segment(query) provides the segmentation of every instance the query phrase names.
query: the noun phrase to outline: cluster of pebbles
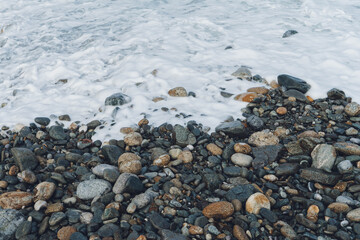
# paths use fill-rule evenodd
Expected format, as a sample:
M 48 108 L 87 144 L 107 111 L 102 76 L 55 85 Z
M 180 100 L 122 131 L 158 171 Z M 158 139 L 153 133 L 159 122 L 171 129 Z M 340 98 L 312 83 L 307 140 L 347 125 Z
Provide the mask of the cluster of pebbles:
M 102 123 L 96 120 L 87 124 L 73 123 L 66 129 L 60 125 L 49 126 L 50 118 L 37 117 L 32 124 L 13 130 L 3 127 L 0 139 L 0 239 L 58 239 L 62 240 L 103 239 L 151 240 L 214 239 L 238 240 L 255 239 L 342 239 L 360 239 L 360 105 L 354 102 L 339 89 L 330 89 L 326 98 L 314 100 L 306 94 L 310 87 L 305 81 L 288 75 L 279 75 L 277 83 L 273 82 L 269 88 L 263 87 L 249 89 L 247 93 L 234 96 L 237 100 L 250 102 L 241 112 L 245 119 L 229 121 L 220 124 L 213 133 L 208 133 L 203 125 L 190 120 L 186 126 L 165 124 L 157 127 L 149 125 L 148 119 L 142 119 L 136 128 L 121 128 L 122 132 L 126 134 L 123 140 L 111 140 L 106 143 L 90 140 Z M 113 105 L 118 103 L 118 99 L 127 101 L 121 94 L 108 101 Z M 184 95 L 181 88 L 172 91 Z

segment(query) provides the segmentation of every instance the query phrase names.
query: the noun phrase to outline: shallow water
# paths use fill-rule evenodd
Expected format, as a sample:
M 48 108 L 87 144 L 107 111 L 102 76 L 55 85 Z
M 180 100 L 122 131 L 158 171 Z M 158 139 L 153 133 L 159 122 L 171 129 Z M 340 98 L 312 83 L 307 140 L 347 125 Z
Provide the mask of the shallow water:
M 94 137 L 99 139 L 120 138 L 119 128 L 135 124 L 145 115 L 155 125 L 165 122 L 180 123 L 195 119 L 212 128 L 229 116 L 241 117 L 240 109 L 246 105 L 220 96 L 221 90 L 236 94 L 258 84 L 236 79 L 230 75 L 241 65 L 250 66 L 253 74 L 259 74 L 271 82 L 278 74 L 286 73 L 306 80 L 312 87 L 308 94 L 314 98 L 325 97 L 327 90 L 336 87 L 343 90 L 356 101 L 360 101 L 360 2 L 353 0 L 336 1 L 314 0 L 296 1 L 292 0 L 236 1 L 220 0 L 166 1 L 153 0 L 133 1 L 85 0 L 11 1 L 0 0 L 0 103 L 8 104 L 0 110 L 0 125 L 12 126 L 17 123 L 28 123 L 38 116 L 51 116 L 54 121 L 58 115 L 69 114 L 73 120 L 79 120 L 85 123 L 93 119 L 105 120 L 107 126 Z M 117 92 L 122 92 L 132 97 L 132 102 L 120 107 L 114 114 L 114 107 L 104 107 L 105 97 Z M 179 85 L 196 93 L 196 98 L 172 98 L 167 95 L 168 90 Z M 298 34 L 285 38 L 281 36 L 288 29 L 298 30 Z M 166 101 L 154 103 L 150 100 L 155 97 L 165 97 Z M 174 117 L 180 113 L 192 116 L 187 118 Z M 162 107 L 178 109 L 163 112 Z M 157 68 L 157 76 L 150 74 Z M 67 78 L 67 83 L 58 82 Z M 225 50 L 229 45 L 233 48 Z

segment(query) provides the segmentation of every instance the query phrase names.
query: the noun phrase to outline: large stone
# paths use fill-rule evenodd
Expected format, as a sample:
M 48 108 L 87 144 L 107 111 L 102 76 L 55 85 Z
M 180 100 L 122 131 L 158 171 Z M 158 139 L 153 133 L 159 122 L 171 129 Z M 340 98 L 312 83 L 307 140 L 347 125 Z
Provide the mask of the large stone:
M 33 201 L 33 195 L 30 193 L 26 192 L 22 192 L 18 191 L 20 192 L 7 192 L 0 195 L 0 206 L 5 209 L 21 209 L 22 207 L 31 205 Z
M 318 144 L 313 150 L 311 154 L 312 160 L 313 158 L 312 167 L 319 169 L 321 169 L 327 172 L 331 172 L 331 170 L 334 165 L 336 157 L 336 152 L 335 148 L 331 145 L 325 144 Z
M 176 144 L 182 147 L 186 147 L 188 145 L 194 145 L 196 142 L 196 138 L 194 134 L 192 133 L 186 128 L 178 124 L 176 124 L 173 129 L 173 139 L 174 139 Z
M 307 82 L 303 80 L 286 74 L 283 74 L 278 76 L 278 81 L 279 85 L 286 88 L 287 89 L 294 89 L 299 91 L 303 93 L 306 93 L 311 87 Z
M 88 200 L 92 199 L 97 196 L 100 196 L 107 192 L 111 190 L 111 184 L 107 181 L 100 179 L 90 179 L 92 180 L 87 180 L 80 183 L 77 188 L 77 192 L 76 193 L 79 198 L 83 200 Z
M 300 172 L 300 176 L 305 179 L 309 181 L 312 181 L 328 185 L 335 185 L 340 179 L 340 175 L 332 173 L 328 173 L 324 172 L 321 170 L 313 168 L 305 168 L 307 169 L 302 169 Z
M 0 239 L 3 240 L 9 240 L 14 239 L 14 235 L 21 223 L 25 221 L 24 217 L 19 211 L 11 209 L 0 209 Z
M 204 216 L 205 216 L 208 218 L 215 218 L 224 219 L 231 216 L 234 212 L 234 208 L 231 202 L 221 201 L 219 202 L 212 203 L 205 207 L 202 212 Z
M 30 149 L 24 148 L 12 148 L 11 151 L 15 159 L 16 164 L 18 165 L 21 171 L 28 170 L 26 169 L 32 170 L 36 168 L 38 164 L 38 161 L 34 154 Z
M 127 173 L 122 173 L 118 178 L 115 183 L 113 187 L 113 191 L 115 194 L 119 194 L 125 192 L 127 192 L 133 194 L 138 194 L 142 192 L 144 187 L 141 181 L 135 174 Z
M 96 166 L 92 169 L 92 171 L 95 175 L 103 177 L 104 175 L 104 171 L 107 169 L 118 170 L 118 168 L 112 165 L 106 164 L 100 164 Z
M 34 190 L 35 196 L 35 201 L 41 200 L 45 200 L 45 201 L 49 200 L 52 196 L 56 188 L 56 187 L 55 183 L 51 182 L 41 182 L 36 186 Z
M 126 145 L 131 146 L 140 146 L 143 140 L 143 139 L 140 133 L 136 132 L 133 132 L 128 134 L 124 137 L 124 141 Z
M 228 135 L 230 136 L 234 136 L 244 138 L 248 136 L 248 132 L 244 125 L 243 125 L 241 121 L 234 121 L 232 122 L 226 122 L 222 123 L 215 128 L 216 132 L 223 132 Z
M 250 167 L 253 160 L 254 159 L 250 156 L 245 154 L 240 153 L 236 153 L 231 156 L 231 161 L 236 165 L 244 167 Z
M 297 90 L 291 89 L 292 90 L 288 90 L 283 93 L 284 97 L 288 97 L 286 98 L 292 97 L 296 98 L 296 100 L 304 102 L 307 102 L 308 100 L 305 95 L 301 92 Z
M 330 89 L 327 93 L 328 98 L 333 100 L 344 99 L 345 99 L 345 93 L 343 91 L 336 88 L 331 88 L 333 89 Z
M 105 99 L 105 105 L 109 105 L 114 106 L 123 105 L 131 101 L 131 98 L 128 96 L 122 93 L 116 93 L 110 96 Z
M 35 122 L 43 126 L 47 126 L 50 122 L 50 119 L 46 117 L 36 117 L 34 120 Z
M 237 199 L 241 201 L 241 202 L 245 202 L 256 190 L 254 186 L 250 184 L 246 184 L 242 185 L 239 185 L 235 187 L 234 187 L 227 192 L 225 196 L 228 201 L 230 202 L 235 199 Z
M 248 141 L 249 144 L 257 146 L 257 147 L 269 145 L 276 145 L 280 142 L 279 138 L 272 133 L 268 131 L 264 130 L 265 131 L 261 131 L 253 133 L 249 138 Z
M 169 90 L 168 93 L 170 96 L 175 97 L 187 97 L 187 92 L 185 88 L 181 87 L 176 87 L 174 88 Z
M 358 208 L 353 210 L 352 210 L 348 212 L 346 216 L 347 218 L 348 219 L 353 222 L 360 222 L 360 208 Z
M 342 153 L 346 155 L 360 155 L 360 146 L 356 144 L 344 142 L 338 142 L 333 145 L 337 151 Z
M 278 156 L 283 148 L 283 145 L 279 144 L 277 145 L 271 145 L 256 147 L 252 149 L 253 154 L 255 158 L 252 162 L 252 166 L 256 169 L 264 167 L 264 166 L 277 160 Z
M 170 224 L 166 218 L 162 217 L 159 213 L 155 212 L 152 212 L 148 217 L 149 220 L 153 227 L 159 230 L 164 229 L 168 229 L 170 228 Z
M 120 147 L 113 145 L 106 145 L 102 147 L 101 151 L 107 161 L 114 165 L 116 165 L 118 164 L 118 160 L 119 156 L 123 153 L 123 151 Z
M 358 116 L 360 113 L 360 106 L 359 104 L 355 102 L 350 102 L 352 103 L 347 104 L 344 110 L 347 115 L 351 117 Z
M 261 118 L 254 115 L 250 115 L 252 116 L 247 117 L 247 122 L 250 127 L 256 130 L 261 130 L 264 126 L 264 122 Z

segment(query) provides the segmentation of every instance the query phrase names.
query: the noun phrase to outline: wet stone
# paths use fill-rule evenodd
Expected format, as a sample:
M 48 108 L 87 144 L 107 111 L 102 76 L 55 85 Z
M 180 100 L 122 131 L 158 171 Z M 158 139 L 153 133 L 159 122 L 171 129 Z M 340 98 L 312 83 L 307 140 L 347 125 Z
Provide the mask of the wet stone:
M 47 126 L 50 122 L 50 119 L 46 117 L 36 117 L 34 120 L 35 122 L 43 126 Z
M 128 96 L 122 93 L 116 93 L 110 96 L 105 99 L 105 105 L 116 106 L 123 105 L 130 102 L 131 100 L 132 99 Z
M 119 156 L 123 153 L 123 150 L 117 146 L 113 145 L 106 145 L 101 148 L 101 150 L 102 152 L 108 162 L 114 165 L 116 165 L 118 164 L 118 160 Z
M 295 30 L 287 30 L 282 36 L 282 38 L 286 38 L 296 34 L 299 33 Z
M 251 128 L 253 128 L 255 130 L 261 130 L 264 126 L 264 121 L 260 118 L 254 115 L 252 115 L 247 118 L 247 122 Z
M 302 92 L 295 90 L 292 89 L 292 90 L 285 91 L 284 94 L 285 97 L 292 97 L 296 98 L 296 100 L 304 102 L 307 102 L 308 100 L 304 94 Z
M 18 227 L 15 233 L 15 238 L 18 239 L 19 239 L 30 234 L 32 225 L 33 224 L 29 221 L 25 221 L 21 223 Z
M 32 170 L 36 168 L 38 164 L 38 160 L 36 159 L 35 155 L 30 149 L 24 148 L 12 148 L 11 151 L 15 159 L 16 164 L 18 165 L 21 171 L 28 170 Z
M 334 89 L 329 90 L 327 93 L 328 98 L 334 100 L 342 100 L 346 98 L 344 97 L 346 97 L 344 92 L 343 91 L 336 88 L 332 88 Z
M 64 131 L 63 127 L 61 126 L 52 126 L 51 128 L 50 126 L 49 133 L 50 137 L 56 140 L 62 140 L 66 139 L 67 135 Z
M 188 145 L 194 145 L 196 142 L 196 138 L 193 133 L 192 133 L 186 128 L 180 125 L 177 124 L 174 126 L 173 133 L 175 139 L 175 143 L 180 146 L 183 147 L 187 146 Z
M 67 217 L 66 216 L 65 213 L 61 212 L 55 212 L 57 213 L 53 213 L 50 218 L 49 220 L 49 224 L 50 226 L 54 226 L 58 224 L 63 220 Z
M 303 80 L 286 74 L 283 74 L 278 76 L 278 82 L 280 86 L 284 87 L 289 90 L 290 89 L 294 89 L 301 92 L 302 93 L 306 93 L 311 87 L 310 85 L 306 83 L 307 82 Z
M 271 223 L 275 223 L 278 219 L 277 215 L 272 211 L 266 208 L 261 208 L 259 212 L 259 213 L 262 217 L 266 219 Z
M 248 134 L 248 132 L 242 122 L 238 121 L 234 121 L 232 122 L 225 122 L 217 126 L 215 130 L 217 131 L 215 132 L 223 132 L 226 134 L 231 135 L 229 136 L 246 137 Z

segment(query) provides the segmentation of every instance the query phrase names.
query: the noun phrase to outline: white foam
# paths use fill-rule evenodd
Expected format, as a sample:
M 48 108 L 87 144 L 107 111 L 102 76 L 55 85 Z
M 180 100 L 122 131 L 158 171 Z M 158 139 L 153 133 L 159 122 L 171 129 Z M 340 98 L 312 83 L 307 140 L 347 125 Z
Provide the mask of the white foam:
M 312 87 L 308 94 L 314 98 L 325 97 L 327 90 L 336 87 L 343 90 L 356 101 L 360 102 L 360 24 L 360 4 L 354 0 L 336 1 L 332 0 L 236 1 L 213 0 L 161 1 L 156 0 L 138 1 L 127 0 L 119 1 L 51 0 L 47 1 L 1 1 L 0 13 L 0 103 L 7 103 L 6 107 L 0 109 L 0 126 L 5 125 L 12 127 L 17 123 L 27 124 L 38 116 L 69 114 L 73 120 L 79 120 L 85 123 L 97 119 L 105 121 L 106 127 L 98 132 L 94 139 L 120 138 L 119 128 L 135 124 L 145 115 L 155 126 L 164 122 L 183 124 L 189 120 L 195 119 L 213 128 L 229 116 L 241 118 L 240 110 L 245 104 L 220 96 L 221 89 L 237 95 L 258 84 L 236 79 L 230 75 L 241 65 L 249 66 L 254 74 L 259 74 L 271 82 L 278 74 L 286 73 L 306 80 Z M 104 106 L 104 99 L 115 92 L 123 92 L 132 98 L 131 103 L 119 107 L 114 119 L 114 107 Z M 167 95 L 168 90 L 179 85 L 196 93 L 196 98 L 174 98 Z M 283 39 L 282 34 L 291 28 L 300 33 Z M 155 97 L 163 97 L 167 100 L 155 103 L 151 101 Z M 192 116 L 187 118 L 174 116 L 181 113 Z M 67 84 L 57 83 L 61 79 L 68 79 Z M 178 110 L 161 111 L 162 107 Z M 150 74 L 157 68 L 157 76 Z M 58 118 L 52 117 L 52 124 Z M 228 45 L 233 48 L 225 50 Z

